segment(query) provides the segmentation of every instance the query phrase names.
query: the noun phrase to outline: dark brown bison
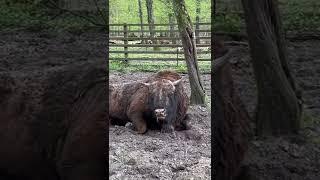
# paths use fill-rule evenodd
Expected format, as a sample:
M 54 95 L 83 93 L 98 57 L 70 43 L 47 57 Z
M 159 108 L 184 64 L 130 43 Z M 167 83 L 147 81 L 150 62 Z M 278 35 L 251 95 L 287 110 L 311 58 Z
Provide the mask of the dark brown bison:
M 145 133 L 148 128 L 153 129 L 161 129 L 162 132 L 171 132 L 174 130 L 182 130 L 187 128 L 186 123 L 187 118 L 188 98 L 183 88 L 183 83 L 180 75 L 171 71 L 162 71 L 142 82 L 136 82 L 114 85 L 109 86 L 109 115 L 112 124 L 124 125 L 131 120 L 138 133 Z
M 0 179 L 50 180 L 100 180 L 105 178 L 106 174 L 105 166 L 106 168 L 105 154 L 106 150 L 107 106 L 106 81 L 99 79 L 104 77 L 106 73 L 104 66 L 104 62 L 98 63 L 94 62 L 92 63 L 80 63 L 57 68 L 41 69 L 35 72 L 24 71 L 14 72 L 0 72 Z

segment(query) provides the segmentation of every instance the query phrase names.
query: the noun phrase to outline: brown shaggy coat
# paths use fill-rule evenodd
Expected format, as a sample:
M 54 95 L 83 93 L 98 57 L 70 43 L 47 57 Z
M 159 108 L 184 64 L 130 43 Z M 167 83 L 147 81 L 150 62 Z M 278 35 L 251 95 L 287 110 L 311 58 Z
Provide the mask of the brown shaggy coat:
M 169 98 L 165 95 L 170 94 L 165 91 L 170 91 L 165 87 L 168 86 L 168 82 L 176 81 L 182 78 L 180 75 L 172 71 L 162 71 L 149 78 L 143 82 L 135 82 L 123 84 L 113 85 L 109 85 L 109 116 L 112 124 L 124 125 L 128 122 L 132 121 L 138 133 L 145 133 L 147 129 L 156 126 L 157 123 L 152 115 L 154 109 L 150 103 L 150 99 L 155 99 L 155 96 L 164 96 L 157 99 L 162 99 Z M 165 128 L 161 127 L 162 130 L 166 128 L 172 128 L 176 130 L 181 130 L 186 129 L 186 122 L 185 124 L 187 110 L 188 106 L 188 98 L 183 88 L 183 82 L 181 82 L 175 86 L 174 91 L 174 96 L 173 101 L 176 107 L 168 116 L 172 116 L 173 120 L 167 123 L 169 124 Z M 154 83 L 157 85 L 150 87 L 146 86 L 144 83 Z

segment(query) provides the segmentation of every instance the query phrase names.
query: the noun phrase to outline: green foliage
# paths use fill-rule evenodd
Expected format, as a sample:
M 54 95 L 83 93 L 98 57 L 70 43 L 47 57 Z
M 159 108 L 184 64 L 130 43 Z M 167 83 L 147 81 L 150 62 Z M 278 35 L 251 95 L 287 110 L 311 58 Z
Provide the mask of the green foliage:
M 283 0 L 283 4 L 280 8 L 283 15 L 282 17 L 285 30 L 292 31 L 312 31 L 316 30 L 317 31 L 320 25 L 320 1 L 316 0 L 303 0 L 305 1 L 297 0 L 285 1 Z
M 47 0 L 18 0 L 14 1 L 10 1 L 6 2 L 4 1 L 0 1 L 0 29 L 9 28 L 19 28 L 21 27 L 36 31 L 41 29 L 64 30 L 72 31 L 85 29 L 93 24 L 88 21 L 78 16 L 75 16 L 67 12 L 62 13 L 62 11 L 55 9 L 50 9 L 43 5 Z M 94 21 L 96 19 L 90 18 Z
M 243 27 L 243 23 L 241 22 L 242 20 L 238 15 L 234 15 L 230 14 L 231 15 L 222 16 L 218 16 L 214 19 L 213 28 L 214 30 L 221 31 L 232 32 L 236 32 L 240 31 L 241 27 Z
M 131 0 L 131 4 L 126 0 L 109 0 L 110 10 L 110 24 L 127 23 L 140 23 L 139 16 L 139 11 L 138 0 Z M 171 0 L 153 0 L 153 4 L 155 20 L 155 23 L 169 23 L 168 13 L 174 13 L 173 8 L 172 10 Z M 201 0 L 201 7 L 200 22 L 210 22 L 211 13 L 210 4 L 211 0 Z M 192 0 L 185 0 L 189 15 L 193 21 L 195 21 L 196 15 L 196 1 Z M 147 24 L 147 13 L 146 4 L 145 0 L 142 0 L 143 22 Z
M 285 31 L 319 31 L 320 23 L 320 1 L 316 0 L 280 0 L 279 6 L 282 20 L 284 27 Z M 237 32 L 241 31 L 245 31 L 245 24 L 244 19 L 237 14 L 228 13 L 228 11 L 223 9 L 223 7 L 227 7 L 231 4 L 223 3 L 219 3 L 218 10 L 220 12 L 224 12 L 225 16 L 220 15 L 215 18 L 213 26 L 218 31 Z M 235 10 L 230 9 L 230 12 Z M 238 11 L 239 14 L 243 11 Z

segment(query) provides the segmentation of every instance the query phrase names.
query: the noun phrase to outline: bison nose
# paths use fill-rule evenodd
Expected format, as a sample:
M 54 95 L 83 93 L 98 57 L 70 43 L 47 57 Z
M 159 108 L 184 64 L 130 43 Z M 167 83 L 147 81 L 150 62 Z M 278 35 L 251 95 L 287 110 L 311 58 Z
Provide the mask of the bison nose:
M 155 112 L 156 117 L 159 119 L 164 119 L 166 116 L 166 110 L 164 109 L 156 109 Z

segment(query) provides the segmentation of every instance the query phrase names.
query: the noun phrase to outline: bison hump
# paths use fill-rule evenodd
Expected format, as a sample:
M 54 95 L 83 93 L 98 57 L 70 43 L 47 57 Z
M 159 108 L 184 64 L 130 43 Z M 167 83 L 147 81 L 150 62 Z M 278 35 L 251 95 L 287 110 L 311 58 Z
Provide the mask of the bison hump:
M 155 81 L 161 79 L 166 79 L 171 81 L 175 81 L 181 79 L 181 76 L 176 72 L 172 70 L 164 70 L 157 72 L 157 73 L 149 78 L 148 78 L 146 82 L 150 82 Z

